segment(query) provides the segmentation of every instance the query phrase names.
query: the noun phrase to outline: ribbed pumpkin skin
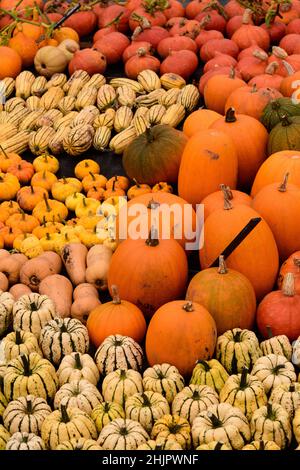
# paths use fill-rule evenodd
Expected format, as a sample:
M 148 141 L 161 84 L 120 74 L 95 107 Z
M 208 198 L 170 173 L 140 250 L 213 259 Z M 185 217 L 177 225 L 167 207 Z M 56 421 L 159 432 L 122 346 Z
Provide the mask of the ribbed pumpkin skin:
M 148 433 L 151 433 L 152 428 L 156 420 L 160 418 L 165 414 L 169 414 L 170 410 L 167 400 L 161 394 L 154 392 L 150 391 L 146 391 L 142 393 L 137 393 L 128 397 L 125 402 L 125 406 L 126 418 L 131 419 L 140 423 Z
M 111 372 L 120 369 L 126 370 L 129 369 L 140 371 L 142 367 L 144 357 L 142 348 L 130 337 L 119 335 L 111 335 L 100 345 L 95 354 L 95 362 L 101 374 L 106 375 Z
M 179 298 L 183 295 L 186 286 L 188 270 L 187 259 L 183 248 L 174 240 L 160 240 L 156 246 L 150 246 L 143 240 L 135 240 L 127 239 L 119 246 L 113 255 L 111 261 L 108 274 L 108 284 L 110 293 L 112 293 L 112 285 L 118 286 L 119 293 L 120 297 L 133 303 L 141 309 L 146 317 L 150 318 L 157 309 L 166 302 Z
M 233 110 L 232 121 L 230 115 L 230 110 L 228 110 L 226 117 L 214 122 L 211 126 L 211 129 L 215 129 L 226 133 L 233 141 L 236 148 L 238 159 L 238 187 L 245 189 L 250 188 L 256 175 L 257 171 L 265 159 L 268 139 L 268 134 L 264 126 L 255 118 L 242 114 L 235 114 Z
M 296 151 L 300 151 L 300 133 L 299 129 L 300 125 L 300 116 L 295 116 L 284 119 L 286 120 L 280 122 L 274 127 L 270 133 L 268 143 L 268 155 L 274 154 L 274 153 L 286 150 Z
M 272 183 L 282 183 L 286 173 L 289 173 L 289 184 L 294 184 L 300 187 L 300 152 L 288 150 L 275 153 L 268 158 L 261 166 L 256 175 L 251 191 L 251 196 L 255 197 L 258 192 L 265 186 Z
M 229 376 L 226 370 L 220 362 L 215 359 L 208 361 L 198 361 L 193 370 L 192 376 L 190 380 L 190 384 L 201 385 L 207 385 L 217 392 L 219 394 Z
M 255 228 L 234 251 L 226 260 L 227 266 L 245 275 L 253 285 L 258 300 L 272 290 L 277 275 L 279 262 L 277 247 L 272 232 L 264 220 L 261 220 Z M 202 269 L 208 268 L 226 247 L 245 226 L 251 219 L 259 216 L 259 214 L 251 208 L 246 206 L 236 206 L 231 209 L 216 211 L 207 218 L 204 227 L 204 244 L 202 249 L 200 249 L 200 261 Z
M 242 330 L 238 328 L 232 330 L 229 330 L 222 335 L 218 337 L 216 348 L 216 356 L 229 374 L 236 374 L 241 372 L 245 367 L 250 371 L 261 355 L 258 340 L 255 333 L 246 329 Z
M 258 90 L 255 86 L 251 87 L 249 86 L 247 87 L 242 87 L 235 90 L 228 98 L 225 105 L 225 112 L 232 107 L 236 110 L 237 113 L 244 114 L 248 115 L 260 120 L 264 109 L 267 104 L 272 100 L 282 97 L 281 93 L 277 90 L 272 88 L 258 88 Z
M 144 372 L 143 377 L 143 387 L 145 391 L 152 391 L 160 393 L 165 397 L 171 406 L 175 396 L 184 388 L 184 380 L 175 366 L 165 363 L 162 364 L 156 364 L 152 367 L 147 368 Z
M 220 184 L 225 184 L 235 189 L 237 181 L 238 161 L 236 152 L 233 141 L 223 132 L 212 129 L 209 129 L 195 134 L 188 142 L 183 153 L 178 178 L 178 195 L 194 205 L 201 202 L 204 197 L 219 189 Z
M 0 451 L 6 449 L 6 445 L 8 441 L 11 436 L 10 434 L 1 423 L 0 426 Z
M 296 222 L 300 212 L 300 187 L 293 184 L 287 184 L 285 190 L 281 190 L 279 183 L 273 183 L 262 188 L 253 199 L 252 206 L 265 220 L 271 229 L 276 242 L 279 254 L 281 260 L 285 260 L 298 249 L 300 248 L 300 225 Z
M 163 438 L 174 438 L 181 445 L 183 449 L 191 449 L 191 438 L 190 433 L 191 429 L 189 424 L 187 420 L 177 415 L 166 414 L 161 418 L 156 421 L 152 429 L 151 438 L 157 440 Z
M 188 287 L 186 295 L 186 299 L 199 303 L 209 311 L 216 323 L 218 335 L 222 334 L 226 331 L 235 327 L 250 329 L 253 325 L 255 320 L 256 304 L 256 299 L 254 290 L 249 280 L 242 274 L 235 270 L 229 269 L 223 274 L 219 273 L 219 268 L 210 268 L 199 272 L 192 278 Z
M 18 432 L 13 434 L 8 441 L 6 446 L 6 450 L 17 451 L 27 450 L 31 451 L 35 451 L 46 450 L 45 444 L 41 437 L 37 436 L 33 433 L 22 432 Z
M 19 432 L 24 432 L 33 433 L 39 435 L 40 433 L 42 424 L 44 420 L 51 412 L 51 408 L 43 398 L 36 397 L 32 395 L 28 395 L 25 397 L 20 397 L 16 400 L 11 401 L 8 405 L 3 416 L 3 421 L 8 431 L 12 434 Z
M 105 401 L 107 402 L 103 402 L 93 409 L 92 414 L 91 412 L 91 417 L 95 423 L 98 433 L 100 433 L 104 426 L 108 424 L 112 421 L 118 418 L 125 418 L 125 413 L 121 405 L 115 402 L 109 402 Z
M 181 159 L 183 151 L 187 142 L 187 138 L 182 132 L 165 125 L 157 125 L 148 131 L 135 138 L 132 143 L 128 146 L 124 152 L 122 162 L 127 175 L 132 179 L 136 179 L 140 183 L 145 183 L 153 185 L 161 181 L 165 181 L 169 183 L 176 183 Z
M 281 450 L 279 446 L 273 441 L 270 441 L 262 440 L 260 441 L 253 441 L 245 446 L 244 446 L 242 450 L 251 451 L 260 450 L 264 450 L 268 451 L 272 450 L 277 451 Z
M 211 406 L 219 403 L 219 399 L 218 395 L 211 387 L 204 385 L 193 385 L 193 384 L 186 387 L 180 392 L 176 396 L 173 401 L 172 406 L 172 414 L 177 415 L 189 421 L 190 425 L 192 425 L 193 421 L 197 416 L 201 412 L 207 409 Z
M 277 403 L 281 405 L 288 413 L 292 420 L 296 412 L 300 407 L 300 383 L 296 382 L 291 384 L 282 384 L 274 388 L 271 394 L 270 399 L 270 403 Z
M 267 405 L 262 407 L 255 411 L 252 417 L 250 425 L 252 435 L 254 440 L 273 440 L 281 449 L 285 449 L 290 444 L 292 435 L 291 427 L 287 411 L 279 404 L 270 403 Z
M 256 376 L 263 383 L 265 390 L 267 394 L 271 393 L 275 387 L 281 384 L 290 384 L 296 381 L 296 375 L 293 364 L 290 362 L 283 356 L 272 354 L 268 354 L 270 355 L 260 357 L 256 362 L 252 370 L 252 375 Z
M 275 354 L 284 356 L 290 361 L 291 361 L 292 355 L 292 347 L 288 338 L 284 335 L 278 335 L 270 338 L 260 343 L 260 348 L 262 352 L 263 355 L 265 356 L 269 354 Z
M 97 367 L 91 356 L 87 354 L 83 354 L 76 352 L 68 355 L 63 358 L 57 371 L 60 386 L 73 381 L 78 381 L 82 379 L 87 380 L 94 385 L 97 385 L 100 375 Z
M 55 450 L 72 451 L 76 451 L 80 450 L 85 451 L 102 450 L 101 446 L 99 446 L 95 440 L 89 439 L 79 438 L 81 439 L 71 439 L 70 441 L 66 441 L 63 443 L 57 446 Z
M 283 97 L 285 98 L 279 98 L 270 102 L 265 108 L 263 114 L 260 121 L 264 124 L 268 131 L 271 131 L 280 121 L 280 116 L 284 115 L 291 116 L 300 116 L 300 108 L 299 104 L 294 104 L 290 98 Z
M 138 446 L 146 442 L 149 438 L 149 436 L 140 423 L 132 420 L 128 419 L 117 418 L 103 428 L 97 441 L 100 446 L 105 450 L 136 450 Z
M 159 364 L 165 362 L 175 365 L 183 376 L 187 376 L 192 373 L 195 363 L 199 359 L 210 359 L 213 354 L 216 342 L 217 334 L 215 321 L 206 309 L 197 303 L 192 304 L 191 311 L 186 309 L 187 302 L 183 301 L 174 301 L 164 305 L 156 311 L 150 322 L 146 336 L 146 353 L 148 361 L 150 365 Z
M 204 206 L 204 220 L 214 211 L 223 209 L 224 205 L 224 195 L 222 191 L 215 191 L 204 198 L 201 202 Z M 240 205 L 244 205 L 251 206 L 252 198 L 247 194 L 243 192 L 236 190 L 231 190 L 232 198 L 230 200 L 234 206 Z

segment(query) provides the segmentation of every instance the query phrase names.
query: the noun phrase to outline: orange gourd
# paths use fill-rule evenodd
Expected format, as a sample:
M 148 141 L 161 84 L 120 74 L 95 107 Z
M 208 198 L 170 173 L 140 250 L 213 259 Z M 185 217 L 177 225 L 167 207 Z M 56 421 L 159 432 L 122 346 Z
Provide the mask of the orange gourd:
M 190 376 L 197 360 L 208 360 L 212 357 L 216 343 L 217 333 L 215 321 L 207 310 L 198 303 L 180 300 L 167 303 L 157 310 L 151 320 L 147 331 L 146 340 L 146 353 L 148 361 L 151 367 L 156 364 L 168 363 L 174 365 L 184 377 Z
M 212 123 L 221 118 L 221 115 L 209 109 L 200 109 L 193 112 L 185 119 L 183 127 L 183 132 L 188 138 L 192 137 L 196 133 L 208 129 Z
M 258 300 L 272 290 L 278 271 L 278 251 L 274 237 L 267 223 L 262 219 L 254 229 L 231 254 L 226 260 L 227 266 L 243 274 L 249 279 L 253 286 Z M 252 218 L 256 218 L 260 215 L 253 209 L 245 205 L 232 206 L 229 200 L 225 198 L 224 205 L 224 209 L 213 212 L 206 220 L 204 226 L 204 243 L 199 253 L 200 257 L 200 261 L 202 269 L 208 268 Z
M 231 190 L 230 187 L 226 186 L 222 184 L 219 191 L 212 193 L 202 200 L 201 203 L 204 207 L 204 219 L 206 219 L 211 213 L 224 207 L 224 193 L 233 204 L 235 206 L 242 204 L 243 205 L 251 206 L 252 198 L 247 194 L 243 192 L 236 190 Z
M 36 54 L 38 49 L 38 45 L 34 39 L 29 37 L 22 32 L 18 33 L 9 40 L 9 47 L 18 53 L 21 58 L 22 62 L 22 68 L 28 68 L 32 66 L 34 62 L 34 58 Z
M 226 116 L 214 122 L 210 128 L 225 132 L 233 141 L 237 151 L 238 161 L 238 187 L 245 189 L 250 189 L 256 174 L 259 168 L 265 159 L 268 140 L 268 133 L 265 127 L 256 118 L 242 114 L 236 114 L 234 108 L 229 108 L 226 113 Z
M 249 280 L 242 274 L 232 269 L 228 269 L 225 264 L 223 256 L 219 256 L 219 268 L 208 268 L 196 274 L 191 280 L 187 290 L 186 299 L 200 304 L 208 310 L 216 322 L 218 335 L 222 334 L 226 331 L 235 328 L 248 329 L 252 329 L 255 321 L 256 305 L 256 298 L 254 290 Z
M 175 240 L 169 239 L 158 239 L 155 233 L 150 234 L 146 241 L 140 239 L 136 240 L 128 239 L 119 245 L 112 257 L 108 274 L 108 286 L 111 295 L 112 293 L 112 286 L 117 285 L 119 290 L 120 298 L 133 303 L 140 308 L 149 319 L 157 309 L 166 302 L 180 298 L 184 294 L 187 280 L 188 269 L 187 260 L 184 250 Z
M 18 52 L 7 46 L 0 46 L 0 55 L 1 59 L 0 72 L 0 80 L 4 79 L 5 77 L 9 77 L 16 78 L 22 70 L 22 60 Z
M 225 105 L 228 98 L 233 91 L 237 89 L 242 87 L 247 86 L 245 81 L 241 79 L 236 77 L 233 68 L 233 72 L 229 76 L 223 75 L 215 75 L 210 78 L 207 83 L 204 89 L 204 97 L 205 103 L 207 108 L 219 113 L 223 115 L 225 110 Z
M 213 129 L 208 129 L 194 135 L 188 142 L 185 147 L 182 157 L 179 171 L 178 182 L 178 195 L 194 205 L 198 203 L 205 197 L 218 189 L 221 183 L 223 183 L 235 189 L 237 181 L 238 163 L 237 153 L 232 139 L 223 132 Z
M 112 286 L 111 288 L 113 296 L 113 300 L 97 306 L 90 314 L 87 321 L 87 326 L 90 338 L 96 349 L 108 336 L 118 334 L 125 336 L 129 336 L 139 343 L 141 343 L 146 333 L 146 324 L 145 319 L 140 309 L 135 305 L 125 300 L 120 299 L 116 286 Z

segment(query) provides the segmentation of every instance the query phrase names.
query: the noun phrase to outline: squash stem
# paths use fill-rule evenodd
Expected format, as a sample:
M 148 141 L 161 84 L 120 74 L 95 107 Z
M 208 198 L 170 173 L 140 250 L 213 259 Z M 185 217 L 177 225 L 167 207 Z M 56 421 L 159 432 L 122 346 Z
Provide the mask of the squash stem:
M 18 345 L 22 344 L 23 342 L 22 343 L 21 333 L 19 329 L 15 331 L 15 344 Z
M 216 451 L 221 450 L 221 449 L 223 445 L 223 443 L 219 441 L 216 443 L 216 445 L 214 449 Z
M 60 409 L 61 413 L 61 420 L 63 423 L 67 423 L 70 422 L 70 419 L 68 415 L 66 406 L 65 405 L 61 405 Z
M 228 123 L 233 123 L 237 121 L 237 119 L 235 113 L 235 109 L 232 107 L 230 107 L 227 111 L 225 117 L 225 122 Z
M 24 370 L 24 376 L 29 376 L 31 372 L 29 364 L 29 357 L 27 355 L 23 354 L 21 354 L 21 358 Z
M 182 308 L 187 312 L 191 312 L 194 311 L 193 303 L 190 301 L 189 301 L 185 304 L 184 304 Z
M 222 422 L 220 420 L 217 416 L 210 412 L 209 411 L 208 415 L 211 421 L 212 425 L 214 428 L 218 428 L 222 426 Z
M 219 264 L 218 273 L 221 274 L 226 274 L 228 272 L 225 262 L 224 256 L 222 255 L 220 255 L 219 258 Z
M 273 337 L 273 333 L 270 325 L 266 325 L 267 335 L 268 333 L 268 339 L 274 338 Z
M 287 185 L 289 174 L 289 172 L 286 172 L 284 178 L 283 182 L 281 184 L 278 188 L 278 191 L 282 192 L 286 192 L 287 190 Z
M 82 368 L 82 366 L 80 358 L 80 355 L 77 351 L 74 356 L 75 362 L 75 368 L 79 370 L 83 369 Z
M 28 414 L 32 414 L 33 409 L 32 408 L 32 400 L 31 398 L 27 396 L 26 398 L 27 406 L 27 410 Z
M 198 360 L 197 363 L 198 364 L 202 365 L 204 367 L 205 371 L 205 372 L 209 372 L 211 368 L 208 363 L 207 361 L 203 360 Z
M 155 247 L 159 245 L 158 234 L 158 232 L 156 228 L 152 227 L 149 233 L 149 236 L 147 240 L 146 239 L 146 244 L 151 247 Z
M 113 301 L 112 301 L 114 305 L 122 304 L 121 303 L 121 302 L 117 286 L 116 285 L 112 285 L 111 288 L 112 291 Z
M 240 389 L 243 390 L 247 387 L 247 381 L 248 373 L 248 369 L 245 367 L 243 367 L 241 375 L 240 385 Z
M 295 289 L 294 274 L 292 273 L 287 273 L 284 277 L 282 287 L 282 291 L 285 296 L 293 297 L 295 294 Z

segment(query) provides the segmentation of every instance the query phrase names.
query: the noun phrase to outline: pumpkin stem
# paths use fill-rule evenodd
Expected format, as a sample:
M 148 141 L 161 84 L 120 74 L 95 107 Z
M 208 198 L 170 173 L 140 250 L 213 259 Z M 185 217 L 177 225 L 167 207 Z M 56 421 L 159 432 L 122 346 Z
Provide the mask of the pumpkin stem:
M 234 79 L 236 75 L 235 68 L 232 66 L 229 73 L 229 78 Z
M 295 258 L 297 257 L 293 258 L 293 263 L 299 270 L 300 266 L 300 258 Z
M 200 395 L 198 390 L 194 390 L 193 393 L 192 397 L 194 401 L 195 400 L 199 400 L 200 399 Z
M 121 369 L 120 372 L 120 378 L 121 380 L 125 380 L 126 378 L 126 371 L 125 369 Z
M 272 371 L 274 375 L 278 375 L 278 373 L 281 369 L 285 368 L 285 365 L 283 364 L 279 364 L 275 366 L 272 370 Z
M 65 405 L 61 405 L 60 407 L 61 417 L 61 422 L 66 423 L 70 422 L 70 419 L 67 412 L 67 407 Z
M 80 355 L 77 351 L 74 356 L 75 362 L 75 368 L 79 370 L 83 369 L 82 368 L 82 366 L 80 358 Z
M 272 54 L 276 55 L 274 56 L 280 59 L 286 59 L 288 56 L 287 52 L 282 48 L 278 46 L 273 46 L 272 49 Z
M 227 194 L 224 194 L 224 210 L 229 210 L 233 209 L 233 207 L 230 201 L 227 196 Z
M 295 72 L 295 70 L 290 63 L 289 63 L 284 60 L 282 62 L 288 74 L 288 76 L 290 76 L 294 74 Z
M 104 402 L 103 412 L 104 411 L 106 413 L 108 413 L 110 409 L 111 406 L 109 402 Z
M 245 367 L 243 367 L 242 370 L 240 382 L 240 389 L 243 390 L 246 388 L 247 388 L 247 382 L 248 372 L 249 372 L 247 368 Z
M 34 188 L 35 187 L 31 186 L 30 187 L 31 194 L 34 194 Z
M 154 137 L 152 132 L 151 129 L 152 128 L 147 127 L 145 132 L 146 138 L 148 143 L 152 143 L 154 141 Z
M 203 360 L 198 360 L 197 363 L 198 364 L 202 365 L 204 367 L 205 371 L 205 372 L 209 372 L 211 368 L 207 361 Z
M 280 186 L 278 188 L 279 191 L 282 192 L 286 192 L 287 188 L 287 184 L 289 175 L 289 172 L 285 173 L 284 179 Z
M 30 397 L 26 397 L 27 406 L 27 410 L 28 414 L 31 414 L 32 412 L 32 401 Z
M 47 212 L 51 212 L 51 207 L 50 207 L 48 199 L 46 194 L 43 194 L 43 196 L 45 203 Z
M 150 246 L 151 247 L 155 247 L 159 245 L 158 234 L 157 228 L 152 227 L 149 233 L 149 236 L 147 240 L 146 241 L 146 245 Z
M 16 345 L 19 345 L 23 343 L 21 335 L 21 332 L 18 328 L 15 332 L 15 341 Z
M 266 325 L 266 329 L 268 334 L 268 339 L 274 338 L 273 337 L 273 335 L 272 330 L 270 325 Z
M 133 180 L 137 188 L 140 188 L 140 184 L 134 177 Z
M 113 301 L 112 301 L 114 305 L 122 304 L 121 303 L 121 302 L 117 286 L 116 285 L 112 285 L 111 288 L 113 299 Z
M 222 184 L 221 183 L 220 188 L 223 193 L 224 197 L 226 196 L 229 200 L 232 200 L 233 198 L 233 194 L 230 187 L 224 184 Z
M 291 125 L 292 123 L 288 115 L 281 115 L 280 118 L 281 123 L 282 127 L 287 127 Z
M 225 117 L 225 122 L 228 123 L 232 123 L 237 121 L 237 119 L 235 113 L 235 109 L 232 107 L 230 107 L 227 111 Z
M 24 372 L 23 376 L 27 376 L 31 375 L 31 372 L 29 364 L 29 357 L 25 354 L 21 354 L 21 358 L 23 366 Z
M 272 403 L 268 402 L 267 405 L 267 418 L 273 421 L 276 420 L 277 415 L 275 410 L 272 405 Z
M 270 75 L 274 75 L 279 66 L 279 64 L 278 63 L 274 61 L 275 62 L 270 63 L 267 67 L 266 66 L 265 73 Z
M 148 397 L 145 393 L 142 393 L 141 397 L 143 400 L 143 406 L 146 407 L 150 407 L 151 405 L 151 403 Z
M 233 335 L 233 340 L 236 342 L 241 342 L 241 330 L 236 331 Z
M 215 428 L 218 428 L 222 426 L 222 422 L 220 420 L 217 416 L 210 412 L 208 412 L 208 417 L 210 418 L 212 426 Z
M 153 198 L 149 201 L 149 202 L 147 206 L 147 209 L 157 209 L 160 205 L 160 203 L 155 201 Z
M 242 22 L 243 25 L 247 25 L 251 23 L 250 22 L 252 17 L 252 10 L 248 8 L 248 9 L 245 10 L 243 15 Z
M 289 387 L 289 392 L 293 393 L 294 391 L 295 393 L 295 384 L 291 384 Z
M 219 264 L 218 273 L 221 274 L 226 274 L 228 272 L 225 262 L 224 255 L 220 255 L 219 258 Z
M 257 86 L 255 83 L 252 88 L 251 93 L 256 93 L 258 90 Z
M 96 179 L 95 175 L 90 171 L 89 172 L 90 176 L 91 176 L 93 181 L 97 180 Z
M 184 304 L 182 308 L 187 312 L 191 312 L 194 311 L 193 304 L 191 301 L 189 301 L 185 304 Z
M 294 274 L 292 273 L 287 273 L 284 277 L 282 287 L 282 291 L 285 296 L 293 297 L 295 294 L 295 283 Z

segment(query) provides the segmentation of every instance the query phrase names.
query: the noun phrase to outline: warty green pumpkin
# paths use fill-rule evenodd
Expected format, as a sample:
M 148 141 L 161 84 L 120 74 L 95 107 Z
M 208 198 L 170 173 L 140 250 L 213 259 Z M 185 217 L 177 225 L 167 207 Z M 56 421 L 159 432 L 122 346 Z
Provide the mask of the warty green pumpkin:
M 274 388 L 279 385 L 285 383 L 290 384 L 296 381 L 296 375 L 293 364 L 287 360 L 284 356 L 272 354 L 268 354 L 270 355 L 260 357 L 255 363 L 251 373 L 259 379 L 263 383 L 265 390 L 267 394 L 271 393 Z
M 219 398 L 217 393 L 210 387 L 206 385 L 195 385 L 191 384 L 183 389 L 183 390 L 176 395 L 172 403 L 172 414 L 177 415 L 185 419 L 192 425 L 194 420 L 198 415 L 201 412 L 207 409 L 213 405 L 219 404 Z
M 9 403 L 3 415 L 3 421 L 4 425 L 11 435 L 17 432 L 22 432 L 33 433 L 39 436 L 42 424 L 44 420 L 52 411 L 50 406 L 49 406 L 44 398 L 37 397 L 33 395 L 28 395 L 17 398 Z
M 261 407 L 254 412 L 250 423 L 251 433 L 253 440 L 273 440 L 282 450 L 289 446 L 292 436 L 291 426 L 288 413 L 281 405 L 273 403 L 269 403 L 266 405 Z
M 219 394 L 229 376 L 226 370 L 223 366 L 219 361 L 215 359 L 211 359 L 210 361 L 206 361 L 202 360 L 198 361 L 194 368 L 191 379 L 190 380 L 190 384 L 201 385 L 206 385 L 212 388 Z
M 60 405 L 64 405 L 68 408 L 78 408 L 83 411 L 89 415 L 91 415 L 93 409 L 99 405 L 103 400 L 101 394 L 95 385 L 86 380 L 83 379 L 78 381 L 72 381 L 63 385 L 57 392 L 54 399 L 54 408 L 59 409 Z
M 139 372 L 130 369 L 126 370 L 122 369 L 118 369 L 118 370 L 111 372 L 107 375 L 105 377 L 102 384 L 102 390 L 103 396 L 105 401 L 112 401 L 118 403 L 123 407 L 127 398 L 137 393 L 143 392 L 142 377 Z
M 105 426 L 103 428 L 100 434 L 97 443 L 105 450 L 136 450 L 138 446 L 144 443 L 149 440 L 149 436 L 141 424 L 135 421 L 129 419 L 117 418 Z
M 157 364 L 152 367 L 146 369 L 143 374 L 143 387 L 145 391 L 152 391 L 157 392 L 161 394 L 165 397 L 170 405 L 177 394 L 184 388 L 184 380 L 176 367 L 169 364 L 163 363 L 165 364 Z
M 100 433 L 104 427 L 112 421 L 118 418 L 125 418 L 125 413 L 123 407 L 119 404 L 115 402 L 105 401 L 95 407 L 91 413 L 91 417 L 95 423 L 98 433 Z
M 149 391 L 143 391 L 130 396 L 126 399 L 124 408 L 125 410 L 126 418 L 131 419 L 140 423 L 149 434 L 150 434 L 154 424 L 156 420 L 160 419 L 164 414 L 169 414 L 170 410 L 169 405 L 166 399 L 160 393 Z
M 163 416 L 155 422 L 151 432 L 151 438 L 157 440 L 161 438 L 168 438 L 172 436 L 179 443 L 183 449 L 187 450 L 191 448 L 191 434 L 190 436 L 191 428 L 189 423 L 186 419 L 176 415 L 167 414 Z

